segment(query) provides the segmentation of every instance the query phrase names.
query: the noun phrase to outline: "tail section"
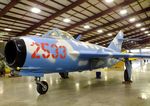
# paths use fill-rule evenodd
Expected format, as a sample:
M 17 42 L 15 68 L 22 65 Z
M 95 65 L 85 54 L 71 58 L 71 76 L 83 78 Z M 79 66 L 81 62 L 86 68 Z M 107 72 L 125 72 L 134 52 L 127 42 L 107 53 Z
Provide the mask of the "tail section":
M 81 34 L 73 36 L 75 39 L 79 41 L 80 40 L 82 35 Z
M 119 32 L 113 40 L 108 47 L 109 48 L 114 50 L 118 52 L 122 52 L 121 51 L 123 40 L 124 39 L 123 36 L 124 35 L 122 31 L 119 31 Z

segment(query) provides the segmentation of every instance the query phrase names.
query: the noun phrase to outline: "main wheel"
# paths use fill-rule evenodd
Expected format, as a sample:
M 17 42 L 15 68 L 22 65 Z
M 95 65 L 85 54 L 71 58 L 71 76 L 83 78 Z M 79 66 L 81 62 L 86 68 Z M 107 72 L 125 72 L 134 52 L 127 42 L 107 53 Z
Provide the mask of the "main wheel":
M 48 83 L 46 81 L 42 81 L 39 83 L 37 83 L 37 92 L 40 94 L 45 94 L 48 90 Z
M 62 72 L 58 74 L 62 77 L 61 78 L 65 79 L 70 78 L 67 76 L 69 76 L 68 72 Z

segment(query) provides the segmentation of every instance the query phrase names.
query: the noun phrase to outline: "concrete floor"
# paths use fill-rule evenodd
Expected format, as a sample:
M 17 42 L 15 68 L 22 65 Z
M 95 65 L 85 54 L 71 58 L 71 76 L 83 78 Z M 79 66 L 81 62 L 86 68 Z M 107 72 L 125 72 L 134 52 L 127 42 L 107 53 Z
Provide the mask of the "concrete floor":
M 137 62 L 133 64 L 134 73 L 133 71 L 133 83 L 128 85 L 122 84 L 123 76 L 123 71 L 115 71 L 112 69 L 113 71 L 102 71 L 102 79 L 95 79 L 95 71 L 91 72 L 71 73 L 70 75 L 70 79 L 65 80 L 60 78 L 58 74 L 54 74 L 46 75 L 44 79 L 42 80 L 47 80 L 49 84 L 49 89 L 46 95 L 39 95 L 36 91 L 36 85 L 34 81 L 34 78 L 30 77 L 5 78 L 0 78 L 0 106 L 149 106 L 150 104 L 150 67 L 150 63 L 144 64 L 141 68 L 139 62 Z

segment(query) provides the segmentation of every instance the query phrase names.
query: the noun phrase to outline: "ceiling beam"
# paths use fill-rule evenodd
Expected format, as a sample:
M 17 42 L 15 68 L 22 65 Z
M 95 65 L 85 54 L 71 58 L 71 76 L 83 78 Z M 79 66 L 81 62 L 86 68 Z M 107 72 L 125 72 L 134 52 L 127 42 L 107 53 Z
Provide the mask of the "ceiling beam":
M 98 26 L 92 29 L 85 31 L 79 34 L 83 35 L 87 35 L 86 34 L 91 32 L 94 31 L 99 30 L 97 29 L 102 28 L 113 25 L 114 24 L 123 20 L 125 20 L 136 15 L 143 13 L 147 11 L 150 11 L 150 7 L 148 7 L 144 9 L 133 13 L 126 16 L 122 17 L 118 19 L 116 19 L 112 21 L 102 25 L 98 25 Z
M 35 20 L 37 20 L 39 23 L 40 19 L 35 17 L 34 17 L 23 14 L 25 15 L 23 15 L 20 13 L 15 12 L 11 11 L 8 12 L 11 13 L 25 17 Z M 16 7 L 13 7 L 16 9 L 28 12 L 33 13 L 31 11 L 24 9 Z M 26 6 L 31 7 L 33 7 L 28 4 L 22 3 L 24 2 L 20 2 L 18 3 Z M 39 2 L 38 5 L 40 5 L 44 7 L 45 3 L 43 6 L 43 3 L 42 3 L 38 1 L 37 2 Z M 47 11 L 43 10 L 41 11 L 45 12 L 49 14 L 53 14 Z M 45 18 L 47 17 L 45 15 L 37 14 L 39 15 Z M 51 9 L 51 6 L 46 5 L 49 6 L 46 8 Z M 35 0 L 31 0 L 32 1 L 37 4 L 36 1 Z M 66 27 L 66 26 L 59 24 L 58 25 L 65 27 Z M 6 3 L 2 3 L 4 6 L 5 4 Z M 52 22 L 51 22 L 51 23 L 55 24 Z M 1 8 L 0 11 L 2 10 Z M 0 3 L 1 5 L 1 2 Z M 33 22 L 33 21 L 32 20 L 32 22 Z M 36 22 L 35 21 L 35 23 L 36 23 Z M 29 0 L 29 1 L 30 1 L 30 0 Z
M 147 35 L 142 33 L 141 31 L 141 34 L 140 32 L 130 35 L 132 37 L 128 39 L 139 39 L 135 41 L 133 42 L 138 42 L 143 40 L 143 38 L 148 37 Z M 130 40 L 123 43 L 126 44 L 131 43 L 129 42 L 133 40 Z
M 78 6 L 87 0 L 78 0 L 74 2 L 68 6 L 65 7 L 61 10 L 53 14 L 48 17 L 33 25 L 22 32 L 17 34 L 17 36 L 21 35 L 25 35 L 37 28 L 46 23 L 47 22 L 48 22 L 53 19 L 59 16 L 64 13 L 65 13 L 71 9 L 76 7 L 77 6 Z
M 4 28 L 2 29 L 0 29 L 1 32 L 5 32 L 9 33 L 13 35 L 17 34 L 17 32 L 15 31 L 9 31 L 9 32 L 4 30 L 5 27 L 0 26 L 0 28 Z
M 13 24 L 2 22 L 0 22 L 0 24 L 6 25 L 12 27 L 10 26 L 14 27 L 25 28 L 27 28 L 27 27 L 19 25 L 13 23 Z
M 126 34 L 126 36 L 124 36 L 124 38 L 131 37 L 131 38 L 128 39 L 132 39 L 134 37 L 140 36 L 138 34 L 142 33 L 143 34 L 144 31 L 141 32 L 141 31 L 136 32 L 131 34 Z M 99 44 L 107 43 L 113 40 L 112 40 L 115 37 L 105 38 L 105 39 L 102 39 L 100 41 L 97 42 L 105 41 L 105 42 L 99 43 Z M 134 30 L 132 30 L 129 32 L 129 31 L 127 31 L 125 33 L 130 33 L 132 31 L 132 32 L 140 29 L 134 29 Z M 150 30 L 150 28 L 147 29 L 147 30 Z M 107 39 L 110 39 L 110 40 L 107 40 Z M 145 33 L 144 35 L 146 35 Z M 107 41 L 105 41 L 106 39 Z M 149 24 L 150 25 L 150 24 Z M 148 25 L 147 26 L 148 26 Z M 137 36 L 136 35 L 137 35 Z M 112 38 L 112 39 L 111 38 Z
M 17 4 L 20 0 L 11 0 L 1 11 L 0 13 L 0 17 L 4 16 L 7 12 Z
M 145 46 L 146 43 L 150 43 L 150 36 L 145 37 L 142 41 L 141 41 L 138 43 L 142 45 L 143 43 Z
M 136 1 L 137 0 L 127 0 L 113 7 L 110 7 L 110 8 L 99 13 L 85 19 L 72 25 L 70 25 L 70 26 L 65 28 L 64 30 L 67 31 L 76 27 L 84 24 L 95 19 L 100 17 L 104 15 L 112 12 L 117 10 L 118 9 L 119 9 L 132 3 Z
M 150 38 L 150 36 L 146 36 L 146 34 L 140 33 L 142 34 L 138 34 L 137 37 L 142 40 L 136 41 L 135 40 L 136 43 L 127 42 L 123 43 L 123 47 L 125 47 L 129 48 L 133 45 L 137 44 L 139 44 L 139 42 L 141 42 L 146 43 L 143 41 L 147 38 Z M 131 45 L 131 44 L 132 44 L 132 45 Z
M 18 21 L 22 21 L 20 22 L 15 22 L 18 23 L 24 24 L 29 26 L 30 24 L 30 26 L 34 24 L 35 24 L 37 23 L 29 20 L 26 20 L 22 18 L 19 18 L 5 15 L 2 17 L 9 19 L 15 20 Z M 49 28 L 42 27 L 40 28 L 47 29 L 48 31 Z M 49 25 L 43 25 L 49 27 L 51 26 Z M 43 32 L 45 30 L 39 30 L 37 31 L 42 31 Z M 3 20 L 5 20 L 4 18 Z
M 18 21 L 21 21 L 26 23 L 35 24 L 35 22 L 27 20 L 20 18 L 15 17 L 6 15 L 2 16 L 5 18 L 6 18 Z
M 82 40 L 83 41 L 88 41 L 98 37 L 106 35 L 108 33 L 109 33 L 117 31 L 124 29 L 128 27 L 130 27 L 138 22 L 143 22 L 149 20 L 150 20 L 150 17 L 148 17 L 143 19 L 142 19 L 138 21 L 136 21 L 132 23 L 126 25 L 116 28 L 113 29 L 105 32 L 101 34 L 97 34 L 94 36 L 89 37 Z M 92 40 L 92 42 L 93 42 L 93 41 Z
M 150 37 L 146 36 L 148 37 L 146 37 L 141 41 L 137 43 L 139 44 L 132 44 L 132 46 L 130 42 L 130 44 L 123 45 L 123 47 L 127 49 L 131 49 L 134 48 L 134 49 L 139 47 L 142 48 L 140 47 L 145 47 L 147 43 L 148 45 L 150 42 Z
M 44 7 L 48 8 L 55 11 L 58 11 L 59 9 L 53 7 L 45 4 L 36 0 L 27 0 L 34 3 L 38 5 L 40 5 Z
M 137 35 L 139 36 L 139 39 L 142 39 L 138 41 L 133 41 L 136 42 L 135 44 L 137 44 L 137 42 L 139 43 L 139 42 L 143 42 L 144 39 L 146 38 L 149 38 L 149 36 L 146 36 L 145 34 L 142 33 L 142 34 Z M 125 42 L 125 43 L 123 43 L 123 47 L 128 47 L 129 48 L 130 46 L 134 45 L 134 43 L 131 43 L 131 42 Z M 105 42 L 103 43 L 99 44 L 102 45 L 102 44 L 105 44 Z M 106 44 L 109 45 L 109 44 Z M 131 44 L 133 44 L 131 45 Z M 107 43 L 108 43 L 108 42 Z M 145 43 L 145 42 L 144 42 Z
M 111 42 L 113 39 L 108 40 L 106 39 L 107 41 L 101 42 L 101 43 L 99 43 L 99 45 L 105 44 Z M 139 34 L 140 31 L 132 34 L 129 34 L 128 36 L 135 36 L 135 35 Z M 141 32 L 142 33 L 142 32 Z M 140 34 L 141 35 L 141 34 Z M 139 36 L 139 35 L 138 35 Z
M 127 34 L 128 33 L 135 32 L 133 31 L 140 30 L 136 28 L 128 31 L 126 31 L 124 32 L 125 36 L 123 37 L 126 38 L 131 35 Z M 94 43 L 104 41 L 108 39 L 113 39 L 115 37 L 113 36 L 109 36 L 111 37 L 106 37 L 102 39 L 100 39 L 96 41 L 94 41 Z M 150 25 L 150 24 L 146 24 L 148 25 L 144 25 L 143 27 L 149 27 Z M 150 28 L 146 29 L 149 30 L 150 30 Z M 137 34 L 138 34 L 138 33 L 137 32 Z M 133 35 L 134 35 L 134 34 L 133 33 Z
M 4 28 L 2 29 L 5 30 L 3 29 L 8 28 L 12 29 L 12 33 L 14 30 L 14 32 L 18 33 L 22 31 L 23 29 L 22 30 L 20 26 L 20 28 L 18 27 L 7 27 L 0 25 L 0 29 Z
M 2 21 L 14 23 L 19 24 L 23 25 L 22 24 L 26 26 L 32 25 L 30 23 L 26 23 L 15 20 L 11 19 L 11 20 L 7 18 L 1 18 Z
M 139 34 L 131 36 L 132 37 L 128 39 L 136 39 L 136 38 L 140 39 L 141 40 L 139 41 L 144 40 L 140 38 L 147 37 L 148 37 L 147 34 L 142 33 L 140 34 Z M 140 32 L 139 31 L 139 33 L 140 33 Z

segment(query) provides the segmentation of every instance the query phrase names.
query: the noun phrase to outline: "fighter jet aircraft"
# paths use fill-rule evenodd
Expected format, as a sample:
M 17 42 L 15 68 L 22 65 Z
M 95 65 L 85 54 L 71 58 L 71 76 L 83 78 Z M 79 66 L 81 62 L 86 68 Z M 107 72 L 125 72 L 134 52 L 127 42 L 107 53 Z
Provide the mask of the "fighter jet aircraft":
M 91 70 L 99 68 L 110 67 L 120 61 L 124 59 L 125 61 L 126 69 L 124 73 L 124 80 L 130 82 L 131 80 L 131 66 L 130 62 L 128 58 L 150 58 L 150 55 L 134 54 L 122 54 L 121 52 L 121 48 L 123 40 L 123 32 L 120 31 L 110 44 L 108 47 L 104 47 L 86 42 L 82 42 L 73 38 L 70 34 L 64 31 L 57 29 L 53 29 L 48 32 L 40 37 L 38 36 L 22 36 L 18 38 L 13 39 L 7 42 L 5 49 L 5 54 L 6 60 L 9 66 L 13 67 L 18 70 L 19 70 L 19 74 L 23 76 L 34 76 L 37 86 L 37 90 L 39 94 L 44 94 L 46 93 L 48 89 L 48 85 L 46 81 L 41 81 L 41 77 L 48 73 L 59 73 L 62 78 L 68 78 L 68 73 L 78 71 Z

